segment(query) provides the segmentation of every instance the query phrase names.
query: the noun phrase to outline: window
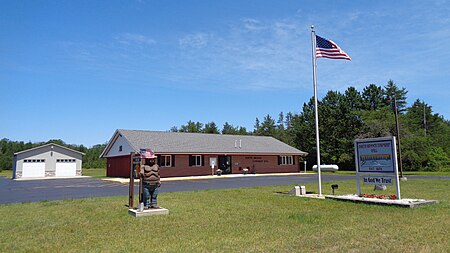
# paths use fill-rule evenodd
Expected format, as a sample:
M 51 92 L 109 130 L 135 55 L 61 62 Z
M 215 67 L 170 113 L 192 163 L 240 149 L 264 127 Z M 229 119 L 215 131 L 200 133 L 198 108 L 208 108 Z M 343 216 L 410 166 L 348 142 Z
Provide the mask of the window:
M 26 163 L 44 163 L 45 161 L 45 159 L 27 159 L 22 162 Z
M 60 163 L 73 163 L 77 161 L 74 159 L 57 159 L 57 162 Z
M 202 155 L 193 155 L 189 157 L 189 165 L 192 166 L 203 166 L 203 162 Z
M 119 152 L 122 152 L 123 150 L 122 145 L 120 145 L 119 148 Z
M 293 165 L 293 156 L 280 156 L 279 159 L 279 165 Z
M 172 165 L 172 156 L 170 155 L 161 155 L 160 158 L 160 166 L 163 167 L 171 167 Z

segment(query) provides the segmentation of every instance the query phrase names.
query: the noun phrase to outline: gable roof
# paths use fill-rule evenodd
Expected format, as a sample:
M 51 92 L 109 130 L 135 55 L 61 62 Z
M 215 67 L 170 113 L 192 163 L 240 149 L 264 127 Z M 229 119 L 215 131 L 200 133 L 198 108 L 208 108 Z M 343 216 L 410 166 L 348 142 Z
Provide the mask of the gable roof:
M 60 148 L 68 150 L 72 152 L 79 153 L 77 154 L 85 155 L 85 154 L 79 151 L 68 148 L 54 143 L 50 143 L 43 145 L 29 149 L 21 151 L 14 153 L 14 155 L 16 155 L 24 153 L 35 150 L 43 148 L 49 146 L 56 146 Z
M 149 148 L 158 154 L 225 154 L 243 154 L 247 153 L 270 154 L 285 154 L 306 156 L 308 153 L 301 151 L 282 142 L 272 137 L 264 136 L 236 135 L 213 134 L 174 132 L 148 131 L 138 130 L 130 130 L 118 129 L 102 153 L 100 157 L 104 157 L 108 153 L 112 146 L 119 136 L 123 136 L 136 153 L 143 148 Z

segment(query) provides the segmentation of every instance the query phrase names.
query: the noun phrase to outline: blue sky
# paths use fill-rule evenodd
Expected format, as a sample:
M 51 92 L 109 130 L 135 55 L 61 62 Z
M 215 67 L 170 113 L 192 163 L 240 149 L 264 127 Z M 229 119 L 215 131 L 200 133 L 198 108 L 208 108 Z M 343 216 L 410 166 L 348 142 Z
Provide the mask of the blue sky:
M 450 53 L 446 45 L 450 40 L 450 1 L 288 1 L 241 0 L 213 1 L 202 0 L 170 1 L 38 1 L 0 1 L 0 137 L 20 141 L 44 141 L 56 137 L 72 144 L 92 145 L 107 142 L 117 128 L 155 130 L 164 131 L 192 120 L 204 123 L 215 121 L 220 127 L 226 122 L 252 130 L 256 117 L 262 118 L 268 114 L 277 119 L 280 111 L 299 113 L 303 104 L 313 95 L 310 26 L 314 24 L 318 35 L 333 40 L 352 57 L 352 61 L 319 59 L 317 65 L 318 91 L 320 98 L 330 89 L 342 91 L 353 85 L 359 90 L 369 84 L 385 85 L 391 78 L 398 86 L 407 88 L 409 104 L 418 98 L 433 106 L 433 110 L 448 119 L 450 115 L 449 103 Z

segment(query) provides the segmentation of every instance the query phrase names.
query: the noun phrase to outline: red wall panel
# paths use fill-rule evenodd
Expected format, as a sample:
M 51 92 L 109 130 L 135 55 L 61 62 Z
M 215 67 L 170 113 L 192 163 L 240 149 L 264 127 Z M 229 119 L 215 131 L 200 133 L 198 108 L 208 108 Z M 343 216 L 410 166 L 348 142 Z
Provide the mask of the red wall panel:
M 278 165 L 278 155 L 252 155 L 239 155 L 231 156 L 231 172 L 234 174 L 241 174 L 243 168 L 248 168 L 250 173 L 254 172 L 259 174 L 266 173 L 284 173 L 299 172 L 300 168 L 298 160 L 299 156 L 293 156 L 294 165 Z M 204 155 L 203 159 L 204 163 L 203 166 L 189 166 L 189 155 L 174 155 L 173 167 L 160 167 L 160 173 L 161 177 L 195 176 L 208 175 L 212 174 L 211 168 L 209 165 L 209 157 L 218 157 L 218 155 Z M 123 156 L 107 158 L 107 177 L 123 177 L 128 178 L 130 171 L 130 157 L 128 154 L 127 156 Z M 216 164 L 215 171 L 217 168 Z
M 125 156 L 111 157 L 107 158 L 107 165 L 106 163 L 107 169 L 107 177 L 124 177 L 129 178 L 129 177 L 131 166 L 130 154 Z

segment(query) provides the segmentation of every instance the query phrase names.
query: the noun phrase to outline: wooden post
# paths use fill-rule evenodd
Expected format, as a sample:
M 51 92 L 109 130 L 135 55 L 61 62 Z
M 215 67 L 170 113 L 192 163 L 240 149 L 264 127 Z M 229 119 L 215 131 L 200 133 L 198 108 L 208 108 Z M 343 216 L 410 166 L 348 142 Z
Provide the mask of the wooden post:
M 128 206 L 129 208 L 133 208 L 134 206 L 134 180 L 133 173 L 134 167 L 133 160 L 134 156 L 134 152 L 130 152 L 130 173 L 129 190 L 129 201 Z
M 143 181 L 142 174 L 141 176 L 137 170 L 136 174 L 137 172 L 139 179 L 139 203 L 143 203 L 144 202 L 143 195 Z M 141 159 L 140 168 L 145 164 L 145 159 Z

